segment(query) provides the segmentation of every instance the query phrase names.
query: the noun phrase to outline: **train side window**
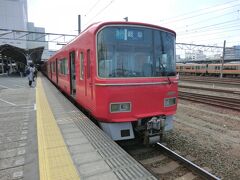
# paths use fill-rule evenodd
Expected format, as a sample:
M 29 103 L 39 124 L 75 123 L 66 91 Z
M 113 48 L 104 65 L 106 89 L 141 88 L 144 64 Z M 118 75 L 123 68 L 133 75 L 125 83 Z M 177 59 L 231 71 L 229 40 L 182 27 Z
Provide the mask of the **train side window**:
M 88 49 L 87 52 L 87 78 L 89 79 L 91 75 L 90 70 L 90 49 Z
M 63 74 L 63 60 L 61 58 L 60 63 L 60 73 Z
M 80 69 L 79 67 L 80 71 L 80 79 L 83 80 L 84 78 L 84 55 L 82 51 L 80 54 Z
M 55 72 L 55 66 L 56 66 L 54 61 L 52 64 L 52 72 Z
M 60 62 L 60 73 L 63 74 L 63 59 L 61 59 Z
M 49 72 L 52 73 L 52 63 L 50 61 L 49 68 Z
M 58 73 L 62 74 L 61 73 L 61 60 L 62 59 L 58 60 Z
M 66 58 L 65 57 L 63 61 L 64 63 L 64 74 L 67 75 L 68 73 L 68 65 L 67 64 L 68 62 Z
M 68 59 L 64 58 L 58 61 L 60 61 L 60 73 L 64 75 L 68 74 L 67 73 L 67 60 Z

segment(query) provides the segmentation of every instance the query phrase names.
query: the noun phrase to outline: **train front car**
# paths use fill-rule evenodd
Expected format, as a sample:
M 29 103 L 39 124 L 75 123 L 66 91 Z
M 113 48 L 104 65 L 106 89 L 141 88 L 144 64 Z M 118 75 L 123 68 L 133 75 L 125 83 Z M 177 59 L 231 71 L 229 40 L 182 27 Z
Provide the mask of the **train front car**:
M 175 46 L 175 39 L 176 35 L 173 31 L 153 25 L 139 23 L 121 22 L 123 23 L 105 24 L 97 30 L 96 37 L 97 77 L 95 81 L 97 117 L 102 128 L 113 140 L 124 140 L 134 138 L 137 134 L 144 136 L 144 143 L 154 143 L 160 140 L 161 135 L 165 132 L 173 128 L 173 116 L 176 112 L 177 107 L 178 83 L 176 77 Z

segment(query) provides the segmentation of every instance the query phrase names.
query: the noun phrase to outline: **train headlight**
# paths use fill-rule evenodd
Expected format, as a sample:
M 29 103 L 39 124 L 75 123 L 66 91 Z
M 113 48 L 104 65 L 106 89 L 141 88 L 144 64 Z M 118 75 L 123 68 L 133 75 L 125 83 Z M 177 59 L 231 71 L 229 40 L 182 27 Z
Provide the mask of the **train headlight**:
M 124 112 L 130 112 L 131 110 L 131 103 L 129 102 L 123 102 L 119 103 L 111 103 L 110 106 L 110 111 L 111 113 Z
M 171 106 L 176 105 L 176 97 L 172 97 L 174 98 L 165 98 L 164 101 L 164 107 L 168 107 Z

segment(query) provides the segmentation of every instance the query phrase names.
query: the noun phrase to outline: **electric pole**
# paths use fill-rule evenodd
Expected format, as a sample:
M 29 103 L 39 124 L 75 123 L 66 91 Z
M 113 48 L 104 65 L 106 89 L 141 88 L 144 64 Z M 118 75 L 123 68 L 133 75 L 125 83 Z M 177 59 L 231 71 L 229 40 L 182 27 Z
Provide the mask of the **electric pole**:
M 78 34 L 82 33 L 81 32 L 81 15 L 78 15 Z
M 222 61 L 220 74 L 220 78 L 224 77 L 223 76 L 223 68 L 225 55 L 226 39 L 225 41 L 224 39 L 223 52 Z

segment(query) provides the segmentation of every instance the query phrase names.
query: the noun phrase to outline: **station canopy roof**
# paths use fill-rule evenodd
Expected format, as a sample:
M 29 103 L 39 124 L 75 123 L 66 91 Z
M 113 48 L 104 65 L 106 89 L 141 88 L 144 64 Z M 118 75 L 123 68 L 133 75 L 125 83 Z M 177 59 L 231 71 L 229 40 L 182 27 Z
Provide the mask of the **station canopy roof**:
M 7 44 L 3 44 L 5 45 L 0 45 L 0 59 L 8 59 L 10 58 L 16 62 L 21 62 L 19 63 L 27 64 L 27 59 L 30 60 L 32 60 L 32 63 L 36 64 L 41 62 L 41 58 L 44 48 L 45 47 L 39 47 L 31 49 L 24 49 L 14 46 Z

